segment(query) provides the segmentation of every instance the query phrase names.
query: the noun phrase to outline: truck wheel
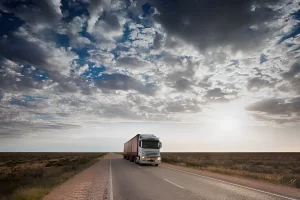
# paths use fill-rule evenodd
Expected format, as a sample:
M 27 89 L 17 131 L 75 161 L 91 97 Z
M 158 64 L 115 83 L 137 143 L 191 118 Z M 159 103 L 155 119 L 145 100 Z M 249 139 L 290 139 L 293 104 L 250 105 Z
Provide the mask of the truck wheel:
M 155 166 L 158 166 L 158 164 L 155 164 Z
M 134 157 L 131 157 L 130 160 L 130 162 L 133 162 L 134 161 Z
M 135 164 L 138 164 L 138 157 L 136 157 L 135 160 Z

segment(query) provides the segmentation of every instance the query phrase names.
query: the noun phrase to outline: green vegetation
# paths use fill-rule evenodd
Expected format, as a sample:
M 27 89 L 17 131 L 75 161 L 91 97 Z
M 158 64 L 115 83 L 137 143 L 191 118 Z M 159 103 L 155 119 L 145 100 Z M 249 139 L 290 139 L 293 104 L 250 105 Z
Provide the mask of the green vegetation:
M 41 199 L 47 194 L 56 186 L 62 183 L 79 172 L 97 162 L 106 153 L 0 153 L 0 199 L 17 200 L 36 200 Z
M 230 175 L 242 176 L 245 177 L 262 180 L 274 183 L 300 188 L 300 153 L 161 153 L 162 155 L 163 162 L 208 171 Z

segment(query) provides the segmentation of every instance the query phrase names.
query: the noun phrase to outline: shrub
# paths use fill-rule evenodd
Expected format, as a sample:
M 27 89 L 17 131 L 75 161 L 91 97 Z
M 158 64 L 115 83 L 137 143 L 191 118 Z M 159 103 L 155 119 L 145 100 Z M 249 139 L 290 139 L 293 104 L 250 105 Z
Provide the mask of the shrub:
M 297 169 L 293 169 L 292 172 L 294 174 L 300 174 L 300 168 L 295 168 Z
M 295 182 L 295 186 L 298 188 L 300 188 L 300 178 L 297 178 Z
M 173 164 L 178 163 L 180 162 L 176 159 L 172 158 L 162 157 L 163 162 L 170 163 L 175 163 Z
M 294 182 L 296 182 L 296 179 L 294 175 L 289 174 L 282 176 L 282 177 L 280 181 L 282 184 L 291 185 L 293 185 Z
M 21 188 L 17 190 L 16 190 L 12 196 L 9 198 L 12 200 L 28 200 L 28 199 L 32 200 L 36 200 L 40 199 L 45 195 L 47 194 L 49 189 L 45 188 Z

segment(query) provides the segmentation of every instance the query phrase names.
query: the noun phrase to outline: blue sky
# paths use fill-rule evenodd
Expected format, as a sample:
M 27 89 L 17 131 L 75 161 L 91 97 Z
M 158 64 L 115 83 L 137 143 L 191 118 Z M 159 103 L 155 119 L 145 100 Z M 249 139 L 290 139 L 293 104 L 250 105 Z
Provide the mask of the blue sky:
M 162 137 L 165 151 L 300 151 L 300 135 L 296 133 L 300 128 L 300 35 L 299 0 L 289 1 L 282 0 L 258 1 L 251 0 L 226 2 L 221 0 L 204 1 L 114 0 L 58 0 L 48 1 L 28 0 L 22 1 L 14 0 L 0 2 L 0 151 L 121 151 L 124 140 L 138 133 L 152 133 Z

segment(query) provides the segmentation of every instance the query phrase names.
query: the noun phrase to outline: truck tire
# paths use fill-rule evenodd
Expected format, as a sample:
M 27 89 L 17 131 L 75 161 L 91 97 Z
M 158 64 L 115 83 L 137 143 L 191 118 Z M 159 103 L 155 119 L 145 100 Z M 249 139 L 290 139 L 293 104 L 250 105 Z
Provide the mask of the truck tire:
M 155 166 L 158 166 L 158 164 L 155 164 Z
M 132 155 L 130 158 L 130 162 L 134 162 L 134 157 Z
M 138 157 L 139 159 L 138 155 L 135 159 L 135 164 L 139 164 L 139 162 L 136 162 L 139 160 Z

